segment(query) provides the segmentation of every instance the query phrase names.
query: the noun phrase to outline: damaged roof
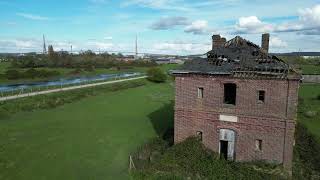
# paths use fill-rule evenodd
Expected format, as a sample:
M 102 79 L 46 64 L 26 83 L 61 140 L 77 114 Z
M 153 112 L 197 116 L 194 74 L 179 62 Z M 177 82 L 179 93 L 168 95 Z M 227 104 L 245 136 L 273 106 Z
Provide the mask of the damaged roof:
M 207 53 L 207 58 L 200 58 L 196 59 L 186 62 L 180 70 L 176 70 L 171 73 L 176 74 L 204 74 L 223 75 L 227 75 L 235 77 L 259 77 L 282 78 L 288 78 L 289 75 L 296 78 L 300 78 L 299 74 L 294 71 L 289 65 L 277 57 L 270 55 L 265 51 L 257 45 L 237 35 L 236 37 L 224 43 L 220 47 L 216 47 L 212 50 Z

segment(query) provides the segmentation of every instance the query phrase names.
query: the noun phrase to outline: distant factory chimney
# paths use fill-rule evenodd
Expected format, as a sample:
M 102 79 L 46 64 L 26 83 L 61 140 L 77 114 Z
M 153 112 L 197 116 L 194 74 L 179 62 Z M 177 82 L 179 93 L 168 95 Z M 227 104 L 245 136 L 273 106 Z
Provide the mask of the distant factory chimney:
M 46 54 L 47 53 L 46 44 L 45 35 L 43 35 L 43 54 Z
M 136 61 L 138 58 L 138 38 L 136 34 L 135 45 L 135 57 L 134 57 Z
M 219 35 L 213 35 L 212 38 L 212 49 L 215 49 L 223 46 L 226 42 L 226 38 L 224 38 Z
M 269 51 L 269 46 L 270 34 L 268 33 L 264 33 L 266 34 L 262 34 L 262 39 L 261 46 L 262 50 L 264 50 L 267 54 Z

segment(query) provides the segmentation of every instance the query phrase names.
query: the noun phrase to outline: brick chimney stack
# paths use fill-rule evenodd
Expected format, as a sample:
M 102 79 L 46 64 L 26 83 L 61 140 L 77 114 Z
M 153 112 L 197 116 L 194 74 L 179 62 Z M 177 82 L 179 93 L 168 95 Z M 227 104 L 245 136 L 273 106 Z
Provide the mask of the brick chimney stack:
M 212 49 L 215 49 L 223 46 L 226 42 L 226 38 L 223 38 L 219 35 L 213 35 L 212 38 Z
M 267 54 L 269 51 L 269 44 L 270 34 L 268 33 L 264 33 L 266 34 L 262 34 L 262 41 L 261 46 L 262 50 L 264 50 Z

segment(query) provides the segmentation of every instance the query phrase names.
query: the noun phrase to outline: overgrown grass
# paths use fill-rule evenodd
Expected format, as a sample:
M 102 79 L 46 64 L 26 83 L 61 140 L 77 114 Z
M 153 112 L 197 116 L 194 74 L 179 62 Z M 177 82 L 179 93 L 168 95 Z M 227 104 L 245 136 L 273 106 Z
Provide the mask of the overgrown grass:
M 302 84 L 300 88 L 299 95 L 298 118 L 295 135 L 296 140 L 296 144 L 294 148 L 294 158 L 293 175 L 294 179 L 320 179 L 320 165 L 319 167 L 320 157 L 319 155 L 320 151 L 320 117 L 320 99 L 318 98 L 320 94 L 320 84 Z
M 305 125 L 312 134 L 313 134 L 320 139 L 320 99 L 318 98 L 320 94 L 320 84 L 302 84 L 300 88 L 299 95 L 298 117 L 298 121 Z
M 320 179 L 320 145 L 319 140 L 315 135 L 311 134 L 309 130 L 301 123 L 298 123 L 296 129 L 295 136 L 296 140 L 296 144 L 294 147 L 294 152 L 293 171 L 293 175 L 294 179 L 300 180 L 309 179 Z
M 236 180 L 241 179 L 252 179 L 256 180 L 261 179 L 281 179 L 285 178 L 279 174 L 275 175 L 267 171 L 275 168 L 273 166 L 262 163 L 255 163 L 255 167 L 253 164 L 232 162 L 221 160 L 217 154 L 205 148 L 203 144 L 196 138 L 190 138 L 179 144 L 169 147 L 165 141 L 158 139 L 152 141 L 140 149 L 136 154 L 134 159 L 136 164 L 137 170 L 133 171 L 132 175 L 134 179 L 232 179 Z M 259 165 L 259 169 L 263 168 L 264 170 L 256 170 Z
M 320 74 L 320 65 L 304 64 L 306 65 L 300 65 L 301 69 L 302 69 L 302 73 L 305 74 Z

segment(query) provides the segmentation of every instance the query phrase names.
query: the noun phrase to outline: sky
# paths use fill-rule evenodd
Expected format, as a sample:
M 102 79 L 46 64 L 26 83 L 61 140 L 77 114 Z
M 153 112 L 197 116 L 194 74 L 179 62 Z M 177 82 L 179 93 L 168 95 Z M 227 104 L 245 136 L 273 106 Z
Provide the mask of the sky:
M 42 36 L 45 35 L 47 45 L 52 44 L 55 50 L 70 50 L 71 44 L 74 51 L 86 50 L 101 51 L 107 51 L 134 52 L 136 35 L 138 39 L 138 50 L 142 53 L 152 53 L 186 55 L 191 54 L 205 54 L 211 47 L 211 35 L 220 34 L 229 40 L 238 35 L 243 37 L 259 45 L 261 44 L 261 33 L 271 33 L 270 46 L 270 52 L 316 51 L 320 51 L 320 0 L 70 0 L 66 1 L 60 0 L 0 0 L 0 52 L 29 52 L 34 51 L 41 52 L 43 44 Z

